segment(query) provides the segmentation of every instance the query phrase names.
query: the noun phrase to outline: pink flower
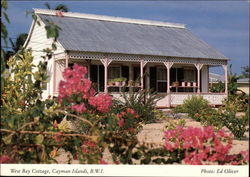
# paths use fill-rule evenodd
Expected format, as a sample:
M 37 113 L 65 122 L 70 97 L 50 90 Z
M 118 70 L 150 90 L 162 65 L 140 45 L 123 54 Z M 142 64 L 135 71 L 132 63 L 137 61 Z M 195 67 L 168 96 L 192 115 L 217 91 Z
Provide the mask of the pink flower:
M 83 142 L 82 148 L 82 152 L 85 153 L 90 153 L 92 148 L 96 147 L 97 146 L 96 143 L 95 143 L 91 141 L 87 140 Z
M 86 73 L 87 75 L 87 71 L 86 67 L 80 66 L 79 66 L 75 64 L 72 70 L 70 68 L 66 68 L 64 72 L 63 71 L 63 76 L 64 80 L 59 83 L 59 100 L 61 103 L 62 99 L 69 99 L 72 94 L 81 94 L 84 99 L 88 99 L 90 97 L 94 95 L 94 91 L 91 87 L 91 81 L 85 78 Z
M 249 151 L 247 150 L 245 151 L 241 151 L 240 154 L 242 155 L 243 159 L 243 161 L 248 162 L 249 162 Z
M 170 151 L 177 150 L 184 150 L 185 156 L 183 160 L 186 164 L 194 164 L 198 165 L 203 164 L 210 164 L 207 162 L 217 162 L 220 164 L 224 164 L 229 161 L 233 161 L 233 157 L 228 157 L 228 154 L 232 146 L 232 140 L 228 134 L 221 130 L 217 134 L 211 126 L 203 128 L 199 128 L 189 127 L 185 128 L 179 126 L 174 129 L 169 130 L 165 131 L 165 148 Z
M 127 112 L 131 114 L 136 114 L 136 113 L 133 109 L 129 108 L 127 108 Z
M 108 164 L 105 160 L 101 159 L 99 162 L 99 164 Z
M 236 165 L 240 164 L 236 161 L 234 161 L 230 163 L 232 164 L 230 165 Z
M 120 112 L 122 113 L 117 114 L 117 117 L 121 119 L 126 113 L 124 112 Z
M 12 161 L 8 155 L 1 155 L 0 158 L 0 163 L 12 163 Z
M 79 104 L 81 105 L 76 104 L 71 106 L 71 109 L 76 111 L 77 112 L 81 114 L 82 113 L 86 111 L 85 104 L 83 103 Z
M 125 121 L 122 117 L 118 122 L 119 127 L 123 127 L 125 123 Z
M 88 101 L 90 105 L 94 107 L 99 111 L 103 113 L 107 113 L 108 112 L 110 107 L 112 103 L 112 97 L 106 94 L 101 94 L 99 95 L 94 97 L 90 97 Z

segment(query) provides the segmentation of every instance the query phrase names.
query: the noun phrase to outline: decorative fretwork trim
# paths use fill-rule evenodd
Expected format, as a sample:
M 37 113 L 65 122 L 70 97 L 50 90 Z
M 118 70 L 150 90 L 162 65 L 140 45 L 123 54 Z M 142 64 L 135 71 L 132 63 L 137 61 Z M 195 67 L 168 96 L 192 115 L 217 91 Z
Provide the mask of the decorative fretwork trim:
M 158 63 L 167 62 L 185 64 L 196 64 L 198 63 L 204 65 L 227 65 L 227 60 L 211 59 L 203 59 L 183 58 L 177 58 L 171 57 L 173 58 L 168 57 L 158 56 L 146 56 L 140 57 L 142 56 L 137 55 L 119 54 L 109 54 L 90 52 L 69 52 L 69 57 L 72 59 L 85 59 L 98 60 L 105 59 L 108 55 L 109 60 L 116 61 L 130 61 L 141 62 L 139 61 L 143 58 L 144 61 L 147 62 L 154 62 Z

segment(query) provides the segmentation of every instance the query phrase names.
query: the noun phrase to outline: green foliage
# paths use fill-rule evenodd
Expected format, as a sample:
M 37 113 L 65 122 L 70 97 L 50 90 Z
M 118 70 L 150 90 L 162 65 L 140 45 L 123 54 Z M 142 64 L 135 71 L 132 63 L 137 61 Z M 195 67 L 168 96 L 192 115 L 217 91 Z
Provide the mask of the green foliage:
M 223 127 L 227 128 L 232 132 L 235 137 L 240 139 L 245 137 L 244 136 L 245 132 L 249 131 L 248 130 L 247 126 L 249 121 L 249 106 L 247 106 L 243 115 L 238 116 L 236 112 L 242 111 L 242 107 L 243 105 L 240 99 L 237 99 L 233 100 L 229 100 L 225 101 L 223 106 L 222 106 L 217 110 L 211 108 L 207 108 L 203 110 L 195 115 L 196 119 L 200 121 L 203 125 L 208 126 L 212 125 L 212 126 L 216 127 L 217 130 L 219 130 Z
M 223 121 L 222 114 L 221 114 L 216 110 L 212 108 L 207 108 L 203 110 L 198 114 L 196 114 L 197 119 L 205 126 L 214 126 L 216 130 L 220 130 L 224 125 Z
M 232 71 L 232 65 L 230 65 L 230 68 L 228 76 L 228 93 L 230 97 L 231 95 L 231 97 L 235 95 L 237 95 L 237 91 L 239 91 L 238 86 L 238 85 L 237 81 L 241 78 L 243 77 L 241 76 L 236 75 L 238 74 L 233 74 Z
M 27 38 L 28 34 L 26 33 L 23 33 L 19 34 L 15 42 L 14 43 L 10 37 L 11 46 L 12 44 L 12 49 L 14 52 L 15 53 L 19 52 L 17 51 L 22 49 L 25 42 Z
M 49 160 L 45 152 L 52 147 L 47 146 L 49 141 L 44 141 L 45 137 L 41 134 L 18 134 L 13 131 L 44 131 L 50 122 L 43 113 L 43 111 L 47 105 L 48 101 L 42 102 L 41 100 L 42 88 L 42 84 L 47 77 L 46 72 L 46 67 L 44 67 L 42 62 L 37 66 L 38 70 L 33 72 L 34 66 L 32 63 L 33 58 L 30 51 L 23 51 L 10 58 L 8 64 L 10 67 L 9 71 L 5 70 L 3 78 L 4 84 L 3 94 L 1 99 L 2 103 L 1 110 L 1 126 L 3 141 L 1 150 L 1 154 L 10 154 L 11 158 L 18 162 L 25 163 L 41 162 L 42 161 L 46 162 Z M 9 131 L 13 132 L 10 134 L 7 132 Z M 31 143 L 33 140 L 34 144 Z
M 247 127 L 249 122 L 249 107 L 248 105 L 246 112 L 243 114 L 245 115 L 237 116 L 237 112 L 241 109 L 241 105 L 240 101 L 236 99 L 237 100 L 231 101 L 229 101 L 225 102 L 225 105 L 219 109 L 219 113 L 223 114 L 222 115 L 221 118 L 222 116 L 223 125 L 227 127 L 234 135 L 236 138 L 240 138 L 239 139 L 244 137 L 244 133 L 249 130 L 248 129 Z
M 243 78 L 250 78 L 250 70 L 249 66 L 245 66 L 241 68 L 243 69 L 242 74 Z
M 53 10 L 58 10 L 64 12 L 68 12 L 68 7 L 67 6 L 62 4 L 58 4 L 55 8 L 53 8 Z M 52 9 L 51 7 L 47 1 L 44 5 L 47 9 Z
M 176 120 L 174 120 L 170 118 L 168 118 L 168 120 L 165 126 L 165 129 L 168 130 L 174 129 L 178 126 L 183 127 L 185 126 L 186 122 L 184 119 Z
M 131 108 L 136 111 L 136 112 L 139 116 L 140 121 L 144 123 L 151 123 L 156 121 L 155 108 L 156 102 L 162 97 L 154 93 L 150 93 L 150 91 L 146 90 L 141 90 L 137 92 L 131 92 L 127 93 L 123 92 L 122 97 L 123 98 L 114 100 L 113 109 L 114 110 L 119 112 L 120 111 L 125 108 Z
M 219 83 L 213 83 L 211 88 L 210 89 L 211 92 L 220 93 L 220 92 L 224 92 L 225 90 L 225 84 L 221 81 L 217 82 Z
M 199 121 L 199 119 L 195 114 L 199 113 L 199 112 L 208 107 L 208 101 L 206 100 L 201 96 L 192 95 L 192 97 L 190 97 L 184 100 L 182 105 L 178 106 L 175 110 L 175 112 L 183 112 L 188 113 L 188 116 L 198 121 Z

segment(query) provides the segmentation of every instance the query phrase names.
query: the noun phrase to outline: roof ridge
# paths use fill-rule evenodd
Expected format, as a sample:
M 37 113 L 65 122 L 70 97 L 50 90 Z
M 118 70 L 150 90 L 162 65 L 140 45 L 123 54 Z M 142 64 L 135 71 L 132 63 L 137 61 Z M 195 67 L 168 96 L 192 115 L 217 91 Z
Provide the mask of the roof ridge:
M 107 16 L 90 14 L 70 12 L 63 12 L 63 16 L 67 17 L 71 17 L 80 18 L 97 20 L 108 21 L 124 23 L 140 24 L 145 25 L 157 26 L 161 26 L 177 28 L 185 28 L 185 24 L 173 23 L 158 21 L 145 20 L 139 19 L 135 19 L 119 17 Z M 33 9 L 36 14 L 53 15 L 57 15 L 58 10 L 40 9 L 35 8 Z

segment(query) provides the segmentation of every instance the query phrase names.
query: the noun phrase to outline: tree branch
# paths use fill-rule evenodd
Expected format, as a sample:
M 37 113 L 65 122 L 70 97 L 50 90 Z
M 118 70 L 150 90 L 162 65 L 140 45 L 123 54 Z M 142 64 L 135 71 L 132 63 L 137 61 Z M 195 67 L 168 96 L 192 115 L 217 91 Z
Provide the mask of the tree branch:
M 88 123 L 92 128 L 93 126 L 93 124 L 89 121 L 88 120 L 76 115 L 69 113 L 66 112 L 62 110 L 56 110 L 56 112 L 62 113 L 62 114 L 76 118 L 86 123 Z
M 70 133 L 65 134 L 67 133 L 54 132 L 50 132 L 34 131 L 16 131 L 5 129 L 0 129 L 0 132 L 7 132 L 13 134 L 17 133 L 26 134 L 37 134 L 52 135 L 67 136 L 78 136 L 88 138 L 95 138 L 98 136 L 91 136 L 82 134 Z

